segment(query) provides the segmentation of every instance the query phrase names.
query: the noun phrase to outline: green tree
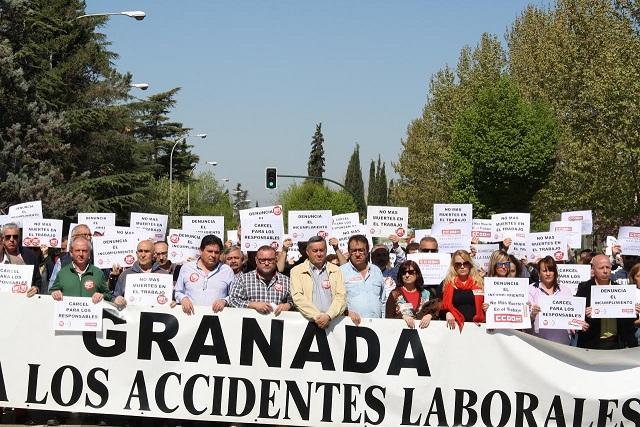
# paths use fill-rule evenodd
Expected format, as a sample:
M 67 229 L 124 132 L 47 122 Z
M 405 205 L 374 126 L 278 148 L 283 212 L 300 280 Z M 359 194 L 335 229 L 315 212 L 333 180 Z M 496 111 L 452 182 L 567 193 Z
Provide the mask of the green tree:
M 357 212 L 357 207 L 352 195 L 343 190 L 337 191 L 328 188 L 316 182 L 305 181 L 303 184 L 293 184 L 284 192 L 280 195 L 279 199 L 285 212 L 285 218 L 289 210 L 323 210 L 330 208 L 333 214 L 337 214 L 353 212 Z
M 345 187 L 351 190 L 359 199 L 358 206 L 365 206 L 364 189 L 361 166 L 360 165 L 359 144 L 357 144 L 351 156 L 348 164 L 344 182 Z M 363 215 L 364 211 L 359 213 Z
M 234 216 L 234 212 L 229 193 L 219 182 L 216 178 L 213 172 L 208 171 L 198 174 L 191 186 L 191 210 L 190 215 L 200 215 L 225 216 L 225 229 L 235 229 L 237 226 L 237 222 Z
M 505 75 L 494 85 L 481 89 L 469 107 L 460 114 L 454 129 L 452 151 L 454 162 L 454 190 L 453 201 L 461 203 L 473 203 L 475 216 L 486 218 L 495 212 L 528 212 L 531 199 L 546 182 L 553 168 L 555 151 L 559 137 L 558 125 L 553 112 L 542 103 L 530 103 L 524 99 L 515 85 Z
M 387 180 L 385 166 L 384 161 L 381 166 L 382 167 L 378 166 L 378 170 L 376 180 L 377 178 L 378 198 L 378 202 L 380 206 L 388 206 L 388 184 Z M 379 155 L 378 164 L 379 166 L 381 161 Z
M 310 154 L 308 164 L 308 171 L 307 175 L 313 177 L 322 177 L 325 170 L 324 147 L 323 148 L 324 138 L 321 129 L 321 123 L 316 124 L 316 130 L 311 143 L 312 148 Z
M 378 195 L 376 189 L 377 180 L 376 179 L 376 172 L 375 161 L 371 160 L 369 172 L 368 188 L 367 197 L 367 204 L 370 206 L 378 206 Z

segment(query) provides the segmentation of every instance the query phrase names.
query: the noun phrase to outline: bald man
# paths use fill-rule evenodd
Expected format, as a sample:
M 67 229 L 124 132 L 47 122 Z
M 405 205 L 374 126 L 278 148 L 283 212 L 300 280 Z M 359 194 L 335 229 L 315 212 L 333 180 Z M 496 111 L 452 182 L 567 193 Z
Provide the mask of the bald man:
M 151 240 L 144 240 L 138 243 L 136 253 L 137 259 L 131 267 L 124 270 L 118 278 L 114 293 L 114 303 L 117 305 L 122 307 L 126 305 L 126 301 L 124 297 L 126 284 L 126 279 L 129 274 L 141 274 L 150 273 L 169 274 L 169 272 L 161 268 L 159 264 L 153 262 L 154 244 Z

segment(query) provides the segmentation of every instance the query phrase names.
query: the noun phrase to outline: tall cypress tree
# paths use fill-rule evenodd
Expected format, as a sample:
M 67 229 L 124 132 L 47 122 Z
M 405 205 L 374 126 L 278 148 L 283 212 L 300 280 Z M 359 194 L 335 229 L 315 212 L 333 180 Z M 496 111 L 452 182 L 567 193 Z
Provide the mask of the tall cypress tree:
M 376 177 L 376 173 L 375 162 L 371 159 L 369 174 L 368 186 L 367 199 L 367 204 L 371 206 L 377 206 L 378 198 L 376 187 L 377 181 Z
M 382 206 L 388 206 L 388 185 L 386 175 L 385 167 L 385 163 L 382 163 L 382 167 L 378 170 L 377 183 L 379 198 L 379 204 Z M 379 159 L 379 165 L 380 163 L 380 157 Z
M 357 144 L 350 158 L 348 165 L 344 182 L 345 187 L 351 190 L 358 198 L 358 207 L 365 206 L 364 189 L 364 185 L 363 181 L 359 155 L 359 144 Z
M 324 147 L 323 148 L 324 138 L 321 129 L 321 123 L 316 124 L 316 130 L 311 143 L 312 148 L 310 154 L 308 164 L 308 176 L 315 177 L 322 177 L 325 170 Z

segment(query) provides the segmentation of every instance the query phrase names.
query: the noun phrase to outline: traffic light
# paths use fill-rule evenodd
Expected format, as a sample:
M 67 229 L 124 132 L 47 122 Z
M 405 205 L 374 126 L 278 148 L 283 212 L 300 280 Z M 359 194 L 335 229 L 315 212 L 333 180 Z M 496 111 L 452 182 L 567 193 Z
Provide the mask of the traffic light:
M 273 167 L 270 167 L 266 168 L 266 188 L 269 189 L 276 189 L 277 187 L 277 169 Z

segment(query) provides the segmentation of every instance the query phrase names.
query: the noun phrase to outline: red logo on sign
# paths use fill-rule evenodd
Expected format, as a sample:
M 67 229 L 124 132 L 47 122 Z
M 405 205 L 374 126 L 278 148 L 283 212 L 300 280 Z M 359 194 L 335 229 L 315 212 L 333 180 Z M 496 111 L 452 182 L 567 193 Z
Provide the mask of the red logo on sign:
M 49 247 L 56 247 L 58 244 L 58 239 L 54 238 L 51 238 L 49 243 L 50 243 Z
M 556 251 L 554 254 L 555 259 L 558 261 L 562 260 L 563 258 L 564 253 L 561 251 Z
M 199 279 L 199 275 L 196 273 L 192 273 L 189 278 L 190 282 L 194 283 L 198 281 Z
M 279 206 L 275 206 L 273 209 L 273 213 L 277 216 L 281 215 L 282 211 L 281 207 Z
M 270 246 L 275 249 L 278 249 L 279 247 L 279 243 L 277 241 L 273 241 Z
M 442 234 L 445 235 L 459 235 L 461 234 L 461 230 L 459 229 L 452 229 L 448 230 L 444 229 L 446 230 L 442 230 Z
M 293 234 L 292 232 L 292 237 L 295 238 L 299 235 L 295 232 Z
M 29 237 L 25 237 L 23 240 L 23 242 L 24 246 L 28 247 L 32 246 L 32 239 Z
M 640 233 L 636 232 L 629 232 L 629 237 L 633 237 L 635 238 L 640 237 Z
M 95 285 L 94 281 L 90 280 L 87 280 L 84 284 L 85 289 L 89 291 L 93 289 Z
M 179 236 L 176 234 L 172 234 L 170 237 L 171 244 L 172 243 L 174 244 L 178 243 L 179 239 Z
M 277 282 L 274 286 L 274 289 L 278 292 L 282 292 L 283 288 L 283 285 L 281 283 Z
M 61 328 L 62 327 L 64 326 L 64 321 L 59 321 L 58 324 Z
M 547 326 L 549 322 L 547 322 L 549 321 L 545 319 L 543 322 L 543 325 L 546 326 Z
M 400 237 L 404 236 L 405 232 L 405 230 L 401 227 L 396 230 L 396 234 L 399 238 Z
M 167 297 L 163 294 L 159 294 L 157 298 L 157 302 L 162 305 L 167 303 Z
M 331 288 L 331 284 L 330 281 L 326 280 L 327 281 L 323 281 L 322 286 L 325 289 L 329 289 Z
M 518 323 L 522 322 L 522 315 L 512 314 L 495 314 L 494 316 L 494 320 L 495 322 Z
M 373 228 L 370 229 L 370 234 L 375 234 L 375 229 Z
M 569 216 L 569 220 L 572 221 L 583 220 L 583 216 Z
M 134 263 L 135 259 L 133 255 L 129 254 L 130 255 L 125 256 L 124 261 L 126 264 L 127 265 L 132 265 Z
M 250 247 L 250 243 L 246 242 L 248 243 L 245 243 L 245 248 L 249 248 Z
M 39 246 L 40 244 L 40 239 L 36 237 L 32 239 L 32 246 Z
M 27 284 L 23 282 L 24 283 L 17 284 L 12 287 L 12 293 L 26 293 L 28 288 Z
M 105 262 L 101 259 L 99 259 L 98 262 L 99 265 L 101 265 Z
M 325 231 L 322 230 L 317 233 L 317 234 L 319 237 L 326 238 L 326 237 L 328 233 Z

